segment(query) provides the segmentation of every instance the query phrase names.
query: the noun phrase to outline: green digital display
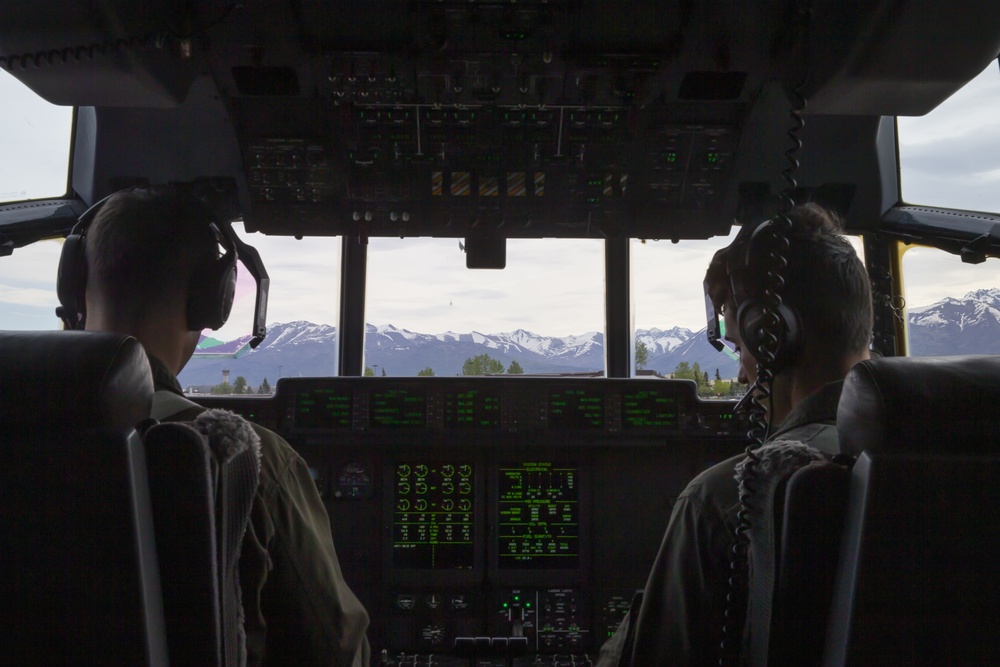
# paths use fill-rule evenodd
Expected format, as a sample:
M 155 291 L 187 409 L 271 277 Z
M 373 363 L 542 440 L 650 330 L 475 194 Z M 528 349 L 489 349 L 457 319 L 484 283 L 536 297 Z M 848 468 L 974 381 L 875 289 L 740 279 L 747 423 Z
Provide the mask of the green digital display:
M 446 428 L 473 428 L 494 429 L 500 426 L 500 396 L 496 393 L 473 389 L 446 394 L 444 400 L 444 424 Z
M 423 394 L 403 388 L 386 390 L 373 393 L 370 400 L 369 409 L 369 425 L 373 428 L 422 427 L 426 426 L 426 400 Z
M 472 569 L 474 565 L 474 534 L 475 498 L 473 484 L 473 464 L 467 461 L 451 461 L 439 462 L 422 461 L 397 464 L 395 469 L 392 556 L 393 566 L 407 569 Z
M 604 400 L 602 392 L 584 389 L 569 389 L 561 391 L 553 391 L 549 396 L 548 406 L 549 410 L 549 427 L 553 429 L 599 429 L 604 427 Z
M 348 428 L 352 427 L 352 397 L 350 392 L 328 388 L 315 388 L 298 391 L 295 396 L 295 428 L 308 430 L 313 429 L 327 429 Z
M 678 419 L 677 399 L 675 394 L 662 389 L 645 390 L 625 392 L 622 397 L 622 424 L 625 429 L 655 428 L 660 429 L 677 427 Z
M 498 547 L 499 567 L 506 569 L 572 569 L 579 566 L 579 489 L 578 470 L 575 464 L 561 464 L 535 461 L 499 467 L 498 492 Z

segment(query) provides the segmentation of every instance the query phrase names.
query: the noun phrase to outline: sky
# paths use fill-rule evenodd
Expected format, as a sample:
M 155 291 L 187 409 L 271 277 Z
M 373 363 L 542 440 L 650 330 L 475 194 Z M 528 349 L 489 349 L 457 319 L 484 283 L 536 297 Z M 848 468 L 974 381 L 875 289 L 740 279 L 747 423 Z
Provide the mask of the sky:
M 509 240 L 505 271 L 467 270 L 457 239 L 415 239 L 373 238 L 369 247 L 366 321 L 378 325 L 390 324 L 422 333 L 467 332 L 498 333 L 520 328 L 556 337 L 603 329 L 603 244 L 596 240 Z M 899 118 L 903 197 L 911 203 L 1000 212 L 1000 71 L 994 62 L 976 79 L 924 118 Z M 71 111 L 42 102 L 6 72 L 0 72 L 0 201 L 59 195 L 65 192 Z M 720 237 L 704 241 L 632 243 L 634 324 L 638 328 L 683 326 L 696 331 L 705 325 L 701 281 L 711 255 L 730 240 Z M 271 278 L 268 322 L 286 322 L 300 319 L 336 325 L 339 306 L 340 239 L 275 237 L 243 233 L 244 240 L 259 249 Z M 50 240 L 15 252 L 11 257 L 0 258 L 0 328 L 56 328 L 54 278 L 60 244 Z M 903 257 L 908 303 L 923 305 L 983 287 L 1000 287 L 1000 262 L 994 259 L 974 268 L 943 252 L 914 248 Z M 251 287 L 244 279 L 230 325 L 213 335 L 224 340 L 248 333 L 252 303 Z

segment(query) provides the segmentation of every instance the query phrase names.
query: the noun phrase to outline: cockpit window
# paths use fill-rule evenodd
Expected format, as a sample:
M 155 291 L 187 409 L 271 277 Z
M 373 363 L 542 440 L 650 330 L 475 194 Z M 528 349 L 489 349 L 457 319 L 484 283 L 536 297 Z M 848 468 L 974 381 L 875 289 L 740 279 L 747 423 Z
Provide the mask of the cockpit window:
M 54 106 L 39 97 L 10 74 L 0 68 L 0 176 L 0 203 L 63 196 L 67 192 L 68 170 L 73 112 L 71 107 Z
M 737 372 L 737 362 L 709 345 L 705 330 L 705 300 L 702 282 L 709 263 L 716 251 L 731 243 L 740 227 L 734 226 L 730 235 L 695 241 L 681 241 L 678 245 L 666 240 L 632 240 L 631 252 L 637 373 L 652 372 L 669 378 L 680 372 L 683 378 L 689 369 L 692 376 L 696 366 L 699 373 L 699 387 L 704 387 L 703 394 L 713 390 L 715 382 L 725 383 L 727 395 Z M 703 378 L 706 371 L 709 375 L 708 382 Z
M 369 245 L 366 317 L 366 373 L 391 376 L 528 373 L 603 372 L 604 288 L 604 243 L 598 240 L 513 239 L 507 241 L 505 270 L 468 270 L 460 239 L 418 239 L 372 238 Z
M 897 118 L 902 196 L 906 203 L 977 211 L 1000 212 L 1000 79 L 1000 68 L 995 60 L 978 76 L 927 115 L 920 117 L 901 117 Z
M 255 295 L 255 283 L 241 263 L 238 267 L 238 278 L 233 310 L 226 324 L 217 331 L 205 330 L 195 354 L 177 378 L 188 394 L 269 394 L 280 377 L 332 376 L 337 374 L 336 331 L 339 316 L 341 239 L 337 237 L 313 237 L 301 240 L 285 236 L 268 236 L 258 233 L 246 233 L 241 223 L 232 225 L 243 241 L 257 249 L 271 280 L 267 312 L 267 337 L 254 351 L 246 344 L 251 337 Z

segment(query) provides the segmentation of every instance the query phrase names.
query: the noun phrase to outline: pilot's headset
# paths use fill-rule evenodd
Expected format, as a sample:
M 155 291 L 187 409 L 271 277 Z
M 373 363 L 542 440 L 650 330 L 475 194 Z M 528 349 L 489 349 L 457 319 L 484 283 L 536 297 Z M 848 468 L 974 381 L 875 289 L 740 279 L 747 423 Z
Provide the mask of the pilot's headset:
M 769 270 L 766 265 L 774 245 L 776 226 L 772 220 L 767 220 L 754 227 L 749 225 L 742 228 L 727 255 L 727 268 L 736 309 L 736 321 L 744 347 L 758 360 L 763 359 L 763 346 L 767 338 L 765 308 L 762 299 L 764 287 L 763 278 Z M 769 332 L 778 337 L 772 370 L 777 373 L 793 363 L 801 348 L 801 321 L 797 312 L 783 299 L 777 310 L 778 325 L 775 331 Z
M 187 328 L 192 331 L 221 328 L 230 315 L 235 295 L 238 256 L 233 230 L 229 224 L 219 220 L 208 206 L 190 196 L 191 210 L 206 220 L 215 240 L 223 249 L 221 256 L 207 256 L 195 266 L 188 288 L 186 311 Z M 63 321 L 67 329 L 84 329 L 86 317 L 86 305 L 85 296 L 87 280 L 86 236 L 90 226 L 107 201 L 118 194 L 148 188 L 130 188 L 103 198 L 83 213 L 64 242 L 57 273 L 57 294 L 61 305 L 55 312 Z M 175 191 L 172 196 L 189 196 Z

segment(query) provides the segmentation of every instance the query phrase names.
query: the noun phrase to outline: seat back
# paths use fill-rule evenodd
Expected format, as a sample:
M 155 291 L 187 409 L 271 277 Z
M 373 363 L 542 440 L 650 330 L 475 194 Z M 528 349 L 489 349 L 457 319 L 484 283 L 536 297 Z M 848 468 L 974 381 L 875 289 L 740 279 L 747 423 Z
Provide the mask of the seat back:
M 157 562 L 143 448 L 134 426 L 148 417 L 153 389 L 148 362 L 140 345 L 132 338 L 105 333 L 56 331 L 50 332 L 0 332 L 0 486 L 3 508 L 0 512 L 0 559 L 6 572 L 0 584 L 0 662 L 7 664 L 168 664 Z
M 747 517 L 749 524 L 749 579 L 743 664 L 753 667 L 784 665 L 803 667 L 820 664 L 826 618 L 830 605 L 833 578 L 846 499 L 846 467 L 830 462 L 825 454 L 800 442 L 779 440 L 765 445 L 756 451 L 758 461 L 748 479 L 745 462 L 737 465 L 737 478 L 741 493 L 750 492 Z
M 189 423 L 164 423 L 151 427 L 145 435 L 156 535 L 168 537 L 158 542 L 168 636 L 172 659 L 178 664 L 239 666 L 247 662 L 238 571 L 239 554 L 259 478 L 260 456 L 259 438 L 246 421 L 231 412 L 208 410 Z
M 847 498 L 849 472 L 845 466 L 826 461 L 807 465 L 787 478 L 783 498 L 776 503 L 776 525 L 781 527 L 773 591 L 773 613 L 769 630 L 767 664 L 776 667 L 809 667 L 821 664 L 828 617 L 832 602 L 834 582 Z
M 834 667 L 875 664 L 938 665 L 996 664 L 1000 659 L 1000 605 L 1000 579 L 995 573 L 1000 556 L 1000 432 L 995 423 L 996 407 L 1000 402 L 1000 356 L 911 359 L 891 358 L 867 361 L 855 367 L 848 376 L 837 417 L 843 450 L 860 456 L 851 473 L 848 510 L 823 665 Z

